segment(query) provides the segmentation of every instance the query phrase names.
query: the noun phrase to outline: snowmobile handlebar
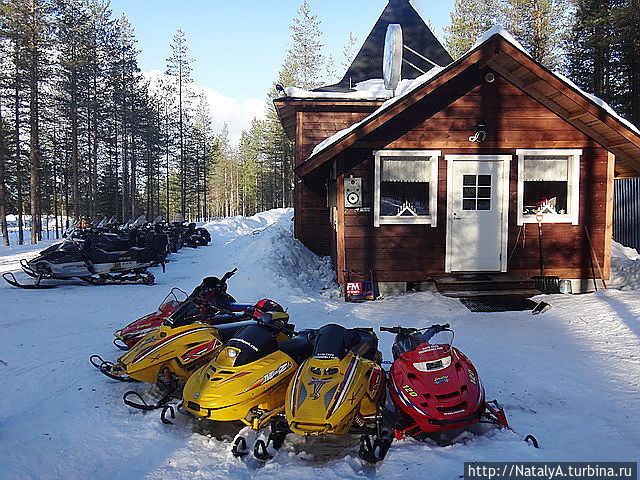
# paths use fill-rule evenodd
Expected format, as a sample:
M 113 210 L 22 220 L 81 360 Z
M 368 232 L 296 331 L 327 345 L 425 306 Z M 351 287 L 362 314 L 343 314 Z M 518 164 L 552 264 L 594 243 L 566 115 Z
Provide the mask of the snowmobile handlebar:
M 444 324 L 442 325 L 438 324 L 434 324 L 429 327 L 421 328 L 423 329 L 401 327 L 403 326 L 387 327 L 381 326 L 378 330 L 388 332 L 398 335 L 410 335 L 414 333 L 424 331 L 429 329 L 433 329 L 437 331 L 444 331 L 450 329 L 450 324 Z
M 259 325 L 275 332 L 282 333 L 289 333 L 293 335 L 296 335 L 300 332 L 296 332 L 293 325 L 290 324 L 283 320 L 278 319 L 272 322 L 265 321 L 264 319 L 257 317 L 250 317 Z
M 237 272 L 237 268 L 234 268 L 234 269 L 230 271 L 225 273 L 221 280 L 222 285 L 223 284 L 226 284 L 226 281 L 230 278 Z

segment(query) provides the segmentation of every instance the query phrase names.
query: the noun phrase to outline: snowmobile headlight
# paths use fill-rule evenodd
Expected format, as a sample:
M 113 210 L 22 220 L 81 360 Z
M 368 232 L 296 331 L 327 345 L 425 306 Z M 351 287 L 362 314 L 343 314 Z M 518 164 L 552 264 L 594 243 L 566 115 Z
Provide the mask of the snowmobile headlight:
M 450 366 L 452 361 L 451 356 L 447 356 L 436 360 L 421 362 L 417 362 L 413 364 L 414 368 L 422 372 L 431 372 L 441 370 L 446 368 Z
M 227 351 L 227 356 L 230 358 L 235 358 L 238 356 L 239 352 L 239 350 L 232 348 L 228 348 Z
M 333 368 L 326 368 L 324 373 L 325 373 L 326 376 L 329 376 L 337 374 L 339 371 L 339 369 L 335 367 L 331 367 Z

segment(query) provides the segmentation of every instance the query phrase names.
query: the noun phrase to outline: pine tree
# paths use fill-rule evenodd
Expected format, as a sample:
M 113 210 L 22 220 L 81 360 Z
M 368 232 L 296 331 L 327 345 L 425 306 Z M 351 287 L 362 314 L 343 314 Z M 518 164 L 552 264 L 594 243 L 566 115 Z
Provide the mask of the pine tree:
M 326 78 L 324 82 L 326 84 L 331 84 L 336 82 L 340 79 L 337 78 L 337 72 L 334 59 L 332 55 L 330 54 L 327 59 L 325 69 L 326 74 Z
M 451 24 L 445 28 L 445 44 L 447 49 L 453 58 L 457 59 L 466 53 L 483 33 L 495 25 L 500 23 L 501 18 L 500 15 L 499 0 L 455 0 L 454 9 L 451 13 Z
M 181 209 L 182 214 L 186 216 L 186 210 L 187 198 L 186 193 L 187 187 L 185 145 L 185 116 L 186 104 L 188 101 L 188 87 L 191 81 L 191 64 L 194 60 L 188 56 L 188 49 L 186 35 L 182 30 L 178 29 L 173 38 L 172 49 L 172 54 L 167 60 L 167 74 L 175 78 L 175 88 L 178 98 L 178 130 L 180 171 Z
M 572 13 L 571 0 L 506 0 L 503 6 L 505 26 L 531 55 L 535 59 L 549 68 L 554 69 L 560 65 L 564 46 L 568 33 L 568 18 Z
M 80 184 L 81 179 L 80 168 L 80 133 L 82 118 L 81 106 L 87 103 L 85 96 L 87 89 L 86 83 L 87 78 L 88 52 L 87 38 L 88 18 L 86 12 L 79 0 L 59 0 L 58 6 L 57 37 L 57 43 L 60 51 L 58 77 L 58 91 L 62 94 L 60 100 L 70 129 L 71 147 L 71 188 L 72 194 L 73 216 L 78 219 L 82 213 L 80 203 L 81 199 Z
M 568 57 L 567 70 L 571 78 L 575 79 L 582 88 L 606 100 L 612 99 L 614 95 L 614 80 L 613 76 L 615 69 L 614 65 L 615 59 L 612 55 L 613 31 L 612 17 L 610 0 L 579 0 L 577 4 L 575 19 L 568 44 Z
M 345 45 L 344 46 L 342 51 L 343 57 L 341 64 L 345 72 L 349 69 L 358 52 L 358 44 L 357 37 L 352 33 L 354 32 L 349 32 L 349 36 Z
M 321 32 L 319 28 L 321 22 L 317 19 L 317 15 L 313 15 L 307 0 L 304 0 L 298 11 L 298 17 L 294 18 L 294 23 L 290 28 L 292 32 L 292 45 L 288 52 L 288 56 L 294 67 L 296 75 L 296 85 L 302 88 L 309 90 L 320 86 L 322 67 L 324 62 L 322 52 L 323 44 L 320 42 Z
M 7 213 L 6 204 L 7 197 L 6 193 L 5 172 L 5 160 L 7 156 L 7 152 L 5 140 L 5 132 L 1 101 L 0 97 L 0 229 L 4 246 L 9 246 L 9 242 L 8 229 L 6 217 Z
M 40 204 L 40 167 L 41 163 L 40 134 L 40 84 L 44 78 L 45 53 L 50 33 L 50 21 L 51 7 L 47 0 L 27 0 L 27 22 L 25 30 L 26 36 L 26 55 L 28 67 L 27 76 L 29 87 L 29 136 L 30 190 L 31 224 L 31 243 L 35 244 L 41 239 Z
M 640 0 L 618 0 L 612 12 L 615 44 L 619 45 L 620 69 L 620 78 L 624 80 L 619 93 L 620 112 L 636 125 L 640 125 L 640 35 Z

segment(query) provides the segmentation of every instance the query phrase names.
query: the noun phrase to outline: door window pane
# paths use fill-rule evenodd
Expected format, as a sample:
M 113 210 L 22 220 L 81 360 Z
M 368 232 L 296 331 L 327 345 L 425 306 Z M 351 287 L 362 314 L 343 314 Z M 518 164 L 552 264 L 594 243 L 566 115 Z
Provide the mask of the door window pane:
M 475 186 L 476 184 L 476 176 L 474 175 L 464 175 L 463 178 L 463 185 L 466 186 Z
M 491 175 L 479 175 L 478 178 L 478 185 L 483 186 L 491 186 Z
M 478 198 L 490 198 L 491 196 L 491 188 L 489 187 L 481 187 L 479 188 L 478 189 Z
M 474 199 L 464 199 L 463 202 L 463 210 L 476 210 L 476 200 Z
M 463 198 L 476 198 L 476 188 L 474 187 L 463 187 Z
M 490 204 L 491 200 L 489 199 L 478 199 L 477 204 L 477 209 L 480 210 L 490 210 Z
M 491 175 L 463 175 L 462 199 L 462 210 L 482 210 L 486 211 L 491 209 Z

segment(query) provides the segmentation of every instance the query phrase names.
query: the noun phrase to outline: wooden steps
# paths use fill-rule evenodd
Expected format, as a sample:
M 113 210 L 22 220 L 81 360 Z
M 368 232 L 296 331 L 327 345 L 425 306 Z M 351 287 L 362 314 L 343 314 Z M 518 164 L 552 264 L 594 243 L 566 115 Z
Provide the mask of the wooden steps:
M 433 280 L 436 286 L 437 291 L 445 296 L 457 298 L 464 298 L 480 296 L 515 295 L 519 295 L 528 298 L 542 293 L 535 288 L 535 281 L 531 278 L 506 274 L 494 273 L 479 273 L 477 274 L 456 274 L 434 277 Z

